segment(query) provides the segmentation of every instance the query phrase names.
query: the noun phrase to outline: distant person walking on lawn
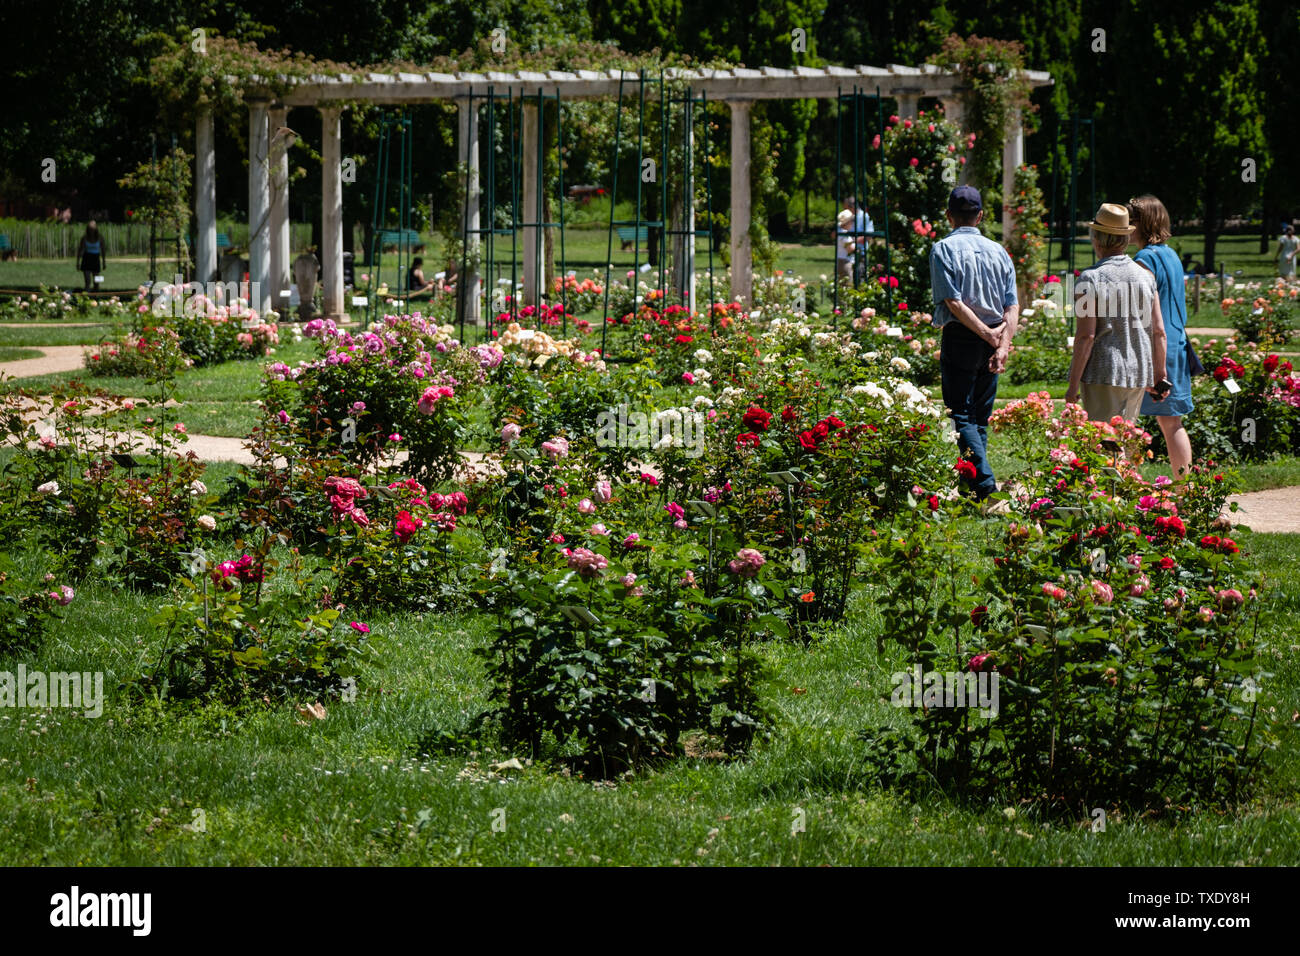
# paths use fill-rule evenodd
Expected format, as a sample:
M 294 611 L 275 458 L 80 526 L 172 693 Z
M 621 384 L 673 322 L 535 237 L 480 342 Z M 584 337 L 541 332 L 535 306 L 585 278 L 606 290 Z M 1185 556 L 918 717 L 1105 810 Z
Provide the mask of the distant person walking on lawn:
M 84 291 L 91 291 L 94 284 L 94 276 L 102 274 L 106 261 L 105 246 L 95 220 L 90 220 L 85 231 L 78 244 L 76 252 L 77 268 L 83 273 L 84 283 Z
M 975 471 L 963 473 L 963 481 L 979 501 L 996 491 L 996 482 L 987 458 L 987 427 L 994 405 L 999 374 L 1004 371 L 1019 317 L 1015 269 L 1006 248 L 984 237 L 976 227 L 984 215 L 980 193 L 971 186 L 959 186 L 951 192 L 947 207 L 947 218 L 954 231 L 933 246 L 930 255 L 934 325 L 942 330 L 940 362 L 943 400 L 951 415 L 962 454 Z
M 1296 237 L 1294 225 L 1287 225 L 1284 230 L 1284 234 L 1279 240 L 1278 250 L 1275 257 L 1278 264 L 1279 276 L 1290 282 L 1296 278 L 1296 265 L 1297 251 L 1300 247 L 1300 237 Z
M 1163 401 L 1150 394 L 1143 395 L 1140 414 L 1156 416 L 1166 442 L 1172 473 L 1176 479 L 1187 471 L 1192 461 L 1192 447 L 1182 419 L 1194 409 L 1191 390 L 1191 353 L 1186 331 L 1187 318 L 1183 272 L 1178 255 L 1164 244 L 1171 234 L 1170 216 L 1159 199 L 1150 194 L 1131 199 L 1128 205 L 1133 231 L 1132 240 L 1139 247 L 1133 261 L 1154 274 L 1158 292 L 1158 308 L 1166 339 L 1165 376 L 1172 387 Z
M 1104 202 L 1090 225 L 1090 238 L 1098 262 L 1080 275 L 1075 291 L 1075 339 L 1066 397 L 1067 403 L 1077 403 L 1082 390 L 1083 406 L 1091 421 L 1110 422 L 1116 415 L 1131 422 L 1138 418 L 1144 393 L 1163 401 L 1173 388 L 1166 378 L 1166 341 L 1155 276 L 1126 255 L 1132 231 L 1127 207 Z

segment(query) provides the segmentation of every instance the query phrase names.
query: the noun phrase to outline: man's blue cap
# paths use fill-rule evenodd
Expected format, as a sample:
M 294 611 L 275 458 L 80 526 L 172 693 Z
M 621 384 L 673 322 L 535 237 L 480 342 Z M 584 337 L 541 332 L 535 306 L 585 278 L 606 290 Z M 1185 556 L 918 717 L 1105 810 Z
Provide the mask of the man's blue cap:
M 982 210 L 982 202 L 979 192 L 974 187 L 967 185 L 961 185 L 952 190 L 948 203 L 948 210 L 958 212 L 973 212 Z

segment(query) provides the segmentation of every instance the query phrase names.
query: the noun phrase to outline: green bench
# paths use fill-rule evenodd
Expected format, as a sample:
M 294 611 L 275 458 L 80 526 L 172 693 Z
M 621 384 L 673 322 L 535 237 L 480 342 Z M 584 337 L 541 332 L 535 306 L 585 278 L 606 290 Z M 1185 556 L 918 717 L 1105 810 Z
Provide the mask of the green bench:
M 228 249 L 232 247 L 232 244 L 228 234 L 219 232 L 216 236 L 216 244 L 218 252 L 223 249 Z M 195 237 L 191 236 L 190 241 L 191 247 L 196 247 L 196 242 Z
M 616 232 L 621 244 L 622 250 L 626 251 L 634 242 L 647 243 L 649 230 L 646 226 L 636 227 L 626 226 L 624 227 L 616 227 Z M 693 233 L 697 239 L 711 239 L 711 232 L 706 229 L 698 229 Z
M 396 246 L 409 248 L 422 242 L 418 231 L 411 229 L 398 229 L 396 230 L 380 230 L 376 232 L 375 236 L 381 247 L 388 246 Z
M 622 250 L 627 250 L 635 242 L 645 243 L 648 242 L 648 227 L 640 226 L 642 227 L 616 227 L 616 232 L 621 244 Z

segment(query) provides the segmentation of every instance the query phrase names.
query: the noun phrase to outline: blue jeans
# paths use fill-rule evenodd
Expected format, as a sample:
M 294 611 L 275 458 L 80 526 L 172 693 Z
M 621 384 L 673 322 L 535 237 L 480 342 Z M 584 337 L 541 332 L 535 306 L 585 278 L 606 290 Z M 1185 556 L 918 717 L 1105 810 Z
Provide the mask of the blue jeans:
M 999 376 L 989 371 L 989 361 L 995 350 L 955 320 L 943 327 L 940 364 L 943 400 L 950 412 L 962 454 L 975 466 L 976 476 L 973 482 L 967 482 L 977 498 L 982 499 L 996 491 L 996 482 L 987 458 L 987 426 L 994 407 Z

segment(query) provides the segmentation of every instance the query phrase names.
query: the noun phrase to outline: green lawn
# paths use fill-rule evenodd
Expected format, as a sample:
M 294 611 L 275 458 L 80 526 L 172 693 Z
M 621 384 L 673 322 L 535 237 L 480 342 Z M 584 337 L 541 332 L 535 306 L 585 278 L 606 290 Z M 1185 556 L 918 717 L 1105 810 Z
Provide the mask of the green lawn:
M 773 734 L 742 761 L 688 758 L 602 786 L 540 765 L 494 772 L 492 765 L 529 755 L 492 748 L 425 754 L 420 743 L 439 731 L 460 729 L 486 705 L 486 686 L 472 650 L 486 639 L 482 618 L 456 615 L 356 615 L 370 623 L 379 662 L 363 671 L 355 703 L 331 702 L 326 721 L 302 722 L 293 706 L 280 706 L 243 714 L 217 709 L 188 713 L 129 703 L 114 689 L 159 652 L 159 641 L 148 620 L 157 601 L 91 582 L 83 584 L 52 639 L 24 662 L 30 670 L 104 670 L 107 701 L 99 720 L 59 712 L 7 711 L 0 721 L 0 823 L 7 835 L 0 857 L 5 865 L 563 864 L 720 865 L 726 864 L 1085 865 L 1283 865 L 1300 860 L 1300 809 L 1296 807 L 1297 747 L 1289 738 L 1263 795 L 1231 816 L 1204 810 L 1155 821 L 1110 813 L 1105 833 L 1091 833 L 1085 820 L 1045 823 L 1020 809 L 1010 819 L 1002 802 L 968 806 L 934 793 L 919 804 L 875 785 L 856 733 L 898 719 L 888 702 L 889 675 L 901 663 L 874 651 L 880 620 L 868 591 L 843 625 L 830 627 L 809 645 L 773 642 L 760 650 L 775 674 L 763 695 L 778 716 Z M 1245 534 L 1239 539 L 1278 580 L 1269 597 L 1268 640 L 1277 652 L 1273 680 L 1283 701 L 1300 695 L 1295 639 L 1300 560 L 1293 537 Z M 182 829 L 202 809 L 206 833 Z
M 73 326 L 33 321 L 30 325 L 22 327 L 0 327 L 0 346 L 93 345 L 112 337 L 125 323 L 107 322 Z
M 65 259 L 22 259 L 10 262 L 0 262 L 0 295 L 14 291 L 36 291 L 41 286 L 77 292 L 84 287 L 84 279 L 73 258 Z M 112 258 L 102 272 L 104 282 L 99 291 L 135 294 L 136 288 L 148 280 L 148 258 Z M 159 279 L 169 279 L 174 270 L 174 264 L 159 262 Z
M 9 362 L 32 358 L 38 358 L 42 354 L 38 349 L 4 346 L 0 346 L 0 362 Z

